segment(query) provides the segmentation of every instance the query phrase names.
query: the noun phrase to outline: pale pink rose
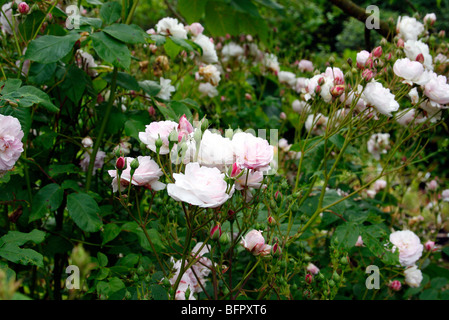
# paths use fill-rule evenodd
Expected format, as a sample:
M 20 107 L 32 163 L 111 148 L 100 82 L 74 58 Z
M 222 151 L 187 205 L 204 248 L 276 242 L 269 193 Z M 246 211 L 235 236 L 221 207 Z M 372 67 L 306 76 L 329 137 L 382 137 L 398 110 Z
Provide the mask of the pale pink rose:
M 163 143 L 160 149 L 160 155 L 168 154 L 170 150 L 169 149 L 169 135 L 173 130 L 177 130 L 178 125 L 179 124 L 173 121 L 167 120 L 163 121 L 153 122 L 146 126 L 145 132 L 139 132 L 139 138 L 143 143 L 147 145 L 147 149 L 148 148 L 154 152 L 156 152 L 156 148 L 155 141 L 160 137 Z
M 232 142 L 234 153 L 236 157 L 237 162 L 244 168 L 256 170 L 261 171 L 265 171 L 270 168 L 270 164 L 273 159 L 274 151 L 274 147 L 269 144 L 268 141 L 259 137 L 256 137 L 249 133 L 239 132 L 233 136 Z
M 253 231 L 248 232 L 244 238 L 242 238 L 241 245 L 247 250 L 257 256 L 258 255 L 264 256 L 270 253 L 271 249 L 270 245 L 265 244 L 265 240 L 262 234 L 262 231 L 255 230 L 251 230 Z
M 242 190 L 245 188 L 252 188 L 257 189 L 261 188 L 263 179 L 263 173 L 260 171 L 256 171 L 250 170 L 249 174 L 248 175 L 248 170 L 244 170 L 246 171 L 235 181 L 235 188 L 238 190 Z
M 82 144 L 85 148 L 89 148 L 93 147 L 93 141 L 88 135 L 87 137 L 83 138 L 81 142 Z
M 0 114 L 0 174 L 13 168 L 16 162 L 20 157 L 21 153 L 24 151 L 23 146 L 22 139 L 24 135 L 19 120 L 14 117 L 10 116 L 5 116 Z
M 358 52 L 356 58 L 356 63 L 358 68 L 362 69 L 364 68 L 368 60 L 371 56 L 371 53 L 365 50 L 361 50 L 363 51 Z
M 421 256 L 424 248 L 418 236 L 413 232 L 409 230 L 404 230 L 402 231 L 397 231 L 390 234 L 390 242 L 394 245 L 393 252 L 397 249 L 399 250 L 399 261 L 402 266 L 411 266 L 415 264 Z
M 428 77 L 422 77 L 424 72 L 424 67 L 421 63 L 416 61 L 412 61 L 407 58 L 399 59 L 394 63 L 393 68 L 394 73 L 398 76 L 404 79 L 403 83 L 411 85 L 414 83 L 421 85 L 423 85 L 429 80 Z
M 192 35 L 196 37 L 197 36 L 200 34 L 202 34 L 204 30 L 204 28 L 200 23 L 196 22 L 187 27 L 188 31 L 190 31 Z
M 298 66 L 299 70 L 302 72 L 313 72 L 314 68 L 314 67 L 312 62 L 308 60 L 303 59 L 299 61 Z
M 280 83 L 284 83 L 293 88 L 296 86 L 296 76 L 294 73 L 287 71 L 279 71 L 278 74 L 278 79 Z
M 379 133 L 371 135 L 371 136 L 367 143 L 368 152 L 371 153 L 376 160 L 380 160 L 381 153 L 382 154 L 386 154 L 390 148 L 389 137 L 391 136 L 387 133 Z
M 449 202 L 449 189 L 446 189 L 442 191 L 442 200 L 446 202 Z
M 435 13 L 429 13 L 425 15 L 423 19 L 424 23 L 428 23 L 428 24 L 432 25 L 436 22 L 437 18 Z
M 296 79 L 295 90 L 297 93 L 301 93 L 307 86 L 307 81 L 308 79 L 304 77 L 299 77 L 297 78 Z
M 405 279 L 405 283 L 411 287 L 419 287 L 423 279 L 422 273 L 415 264 L 404 271 Z
M 399 108 L 399 104 L 395 99 L 395 95 L 391 93 L 391 91 L 383 86 L 380 82 L 372 81 L 367 84 L 363 93 L 363 100 L 369 105 L 373 107 L 380 113 L 389 116 L 393 115 L 390 113 L 397 111 Z
M 311 110 L 310 106 L 304 101 L 296 99 L 292 103 L 292 108 L 295 112 L 300 113 L 304 112 L 309 113 Z
M 176 183 L 167 184 L 167 191 L 170 196 L 177 201 L 182 201 L 197 206 L 205 208 L 215 208 L 220 206 L 232 197 L 235 187 L 233 186 L 227 194 L 227 184 L 224 179 L 225 175 L 216 168 L 201 167 L 198 163 L 188 163 L 185 168 L 185 174 L 173 174 Z
M 442 75 L 438 75 L 435 73 L 430 74 L 430 80 L 424 87 L 424 94 L 432 101 L 438 104 L 449 104 L 449 86 L 447 83 L 447 78 Z
M 226 166 L 232 165 L 235 161 L 232 141 L 228 138 L 224 137 L 218 133 L 213 133 L 209 130 L 207 130 L 203 133 L 198 153 L 198 162 L 202 165 L 210 167 L 216 167 L 221 170 Z
M 306 269 L 307 269 L 307 271 L 314 275 L 318 274 L 320 271 L 320 270 L 317 266 L 312 263 L 309 263 Z
M 333 84 L 335 85 L 339 85 L 344 84 L 344 74 L 342 70 L 336 67 L 330 68 L 332 67 L 327 67 L 325 72 L 324 75 L 324 76 L 333 80 Z
M 377 192 L 379 192 L 381 190 L 386 188 L 387 184 L 387 182 L 385 180 L 381 179 L 377 180 L 376 180 L 373 185 L 373 189 Z
M 428 184 L 427 182 L 427 187 L 428 189 L 433 191 L 437 189 L 438 188 L 438 184 L 436 180 L 431 180 Z
M 406 16 L 402 17 L 401 16 L 398 18 L 397 25 L 397 31 L 399 36 L 406 41 L 409 40 L 417 40 L 419 35 L 423 33 L 424 31 L 424 25 L 420 22 L 418 21 L 414 18 Z
M 404 43 L 404 51 L 406 55 L 410 60 L 415 61 L 419 55 L 422 55 L 423 60 L 424 58 L 423 64 L 427 70 L 433 70 L 433 66 L 432 61 L 433 60 L 432 56 L 429 51 L 429 48 L 427 44 L 421 41 L 417 40 L 409 40 Z
M 104 158 L 106 157 L 106 153 L 104 151 L 98 150 L 96 155 L 93 169 L 93 173 L 95 173 L 97 169 L 101 169 L 103 167 L 104 163 Z M 91 152 L 91 150 L 88 152 L 86 151 L 83 156 L 83 158 L 80 162 L 80 165 L 83 171 L 86 172 L 88 171 L 90 160 L 90 156 L 89 152 Z
M 143 187 L 156 191 L 164 190 L 165 184 L 159 181 L 159 178 L 164 174 L 156 162 L 149 156 L 140 156 L 136 159 L 139 161 L 139 166 L 135 171 L 133 175 L 131 181 L 131 169 L 130 165 L 134 158 L 130 157 L 125 157 L 126 167 L 122 172 L 120 176 L 120 191 L 124 191 L 128 187 L 129 183 L 136 186 Z M 108 173 L 113 179 L 112 184 L 113 188 L 113 192 L 116 192 L 119 188 L 118 184 L 117 171 L 115 170 L 109 170 Z

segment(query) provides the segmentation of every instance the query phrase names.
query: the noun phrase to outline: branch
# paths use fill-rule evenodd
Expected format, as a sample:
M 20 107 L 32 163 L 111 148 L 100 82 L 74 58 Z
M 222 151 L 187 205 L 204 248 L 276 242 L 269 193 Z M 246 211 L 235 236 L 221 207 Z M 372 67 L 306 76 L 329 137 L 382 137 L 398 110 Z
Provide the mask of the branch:
M 354 3 L 350 0 L 328 0 L 333 4 L 338 7 L 347 14 L 351 16 L 364 23 L 365 23 L 369 16 L 371 15 L 366 12 L 366 10 L 360 7 Z M 391 30 L 388 23 L 379 19 L 379 29 L 373 29 L 388 40 L 388 41 L 392 41 L 395 35 L 395 32 Z

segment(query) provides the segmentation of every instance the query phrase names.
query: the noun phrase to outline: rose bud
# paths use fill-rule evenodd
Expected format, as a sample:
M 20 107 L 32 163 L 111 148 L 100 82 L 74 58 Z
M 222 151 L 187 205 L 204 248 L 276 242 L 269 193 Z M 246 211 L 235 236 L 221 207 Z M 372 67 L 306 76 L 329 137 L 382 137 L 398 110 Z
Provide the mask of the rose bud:
M 122 156 L 118 158 L 116 162 L 116 167 L 118 170 L 122 170 L 124 169 L 126 165 L 126 161 L 124 157 L 122 157 Z
M 429 241 L 426 242 L 425 245 L 426 250 L 431 251 L 433 250 L 435 246 L 435 242 L 429 240 Z
M 305 279 L 306 283 L 311 284 L 313 281 L 313 275 L 309 274 L 308 273 L 305 277 Z
M 212 228 L 210 232 L 210 238 L 213 240 L 217 240 L 221 237 L 222 233 L 221 226 L 222 225 L 218 224 L 213 227 Z
M 400 281 L 399 280 L 396 280 L 392 281 L 389 285 L 390 288 L 395 291 L 399 291 L 400 290 L 402 286 Z
M 276 225 L 276 220 L 270 215 L 267 219 L 269 225 L 272 226 Z
M 403 39 L 399 39 L 397 42 L 397 47 L 400 48 L 404 48 L 404 45 L 405 43 Z
M 19 13 L 23 15 L 28 14 L 28 13 L 30 9 L 29 5 L 25 2 L 21 2 L 20 4 L 19 2 L 18 9 Z
M 331 90 L 331 93 L 333 97 L 337 97 L 341 96 L 344 92 L 345 90 L 345 86 L 343 85 L 338 85 L 334 86 Z
M 275 256 L 280 255 L 281 253 L 281 249 L 278 243 L 277 242 L 273 245 L 272 250 L 272 255 Z
M 382 48 L 383 47 L 380 46 L 376 47 L 374 50 L 373 48 L 372 55 L 375 57 L 379 58 L 382 54 L 383 53 Z
M 229 175 L 233 178 L 236 178 L 242 171 L 242 169 L 240 167 L 237 163 L 234 163 L 232 167 L 231 175 Z
M 374 75 L 372 71 L 368 69 L 365 69 L 362 73 L 362 75 L 363 79 L 367 82 L 371 81 L 371 79 L 372 79 Z

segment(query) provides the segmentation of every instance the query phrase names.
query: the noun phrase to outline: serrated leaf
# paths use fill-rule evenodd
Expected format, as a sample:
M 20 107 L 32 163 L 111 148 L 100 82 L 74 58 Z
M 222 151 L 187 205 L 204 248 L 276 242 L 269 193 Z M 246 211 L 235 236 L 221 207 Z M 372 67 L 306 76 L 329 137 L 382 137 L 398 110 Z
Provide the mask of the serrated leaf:
M 76 225 L 86 232 L 97 232 L 101 228 L 102 224 L 99 214 L 100 213 L 100 209 L 96 201 L 89 195 L 85 193 L 74 193 L 67 196 L 67 207 L 69 214 L 72 218 Z
M 52 183 L 40 189 L 36 195 L 33 198 L 31 209 L 31 213 L 29 218 L 29 222 L 31 222 L 43 218 L 48 211 L 54 211 L 58 209 L 62 202 L 64 193 L 62 188 L 56 183 Z
M 91 35 L 92 41 L 92 45 L 98 56 L 108 62 L 117 67 L 128 69 L 130 65 L 131 61 L 131 55 L 129 50 L 127 46 L 123 43 L 110 36 L 103 32 L 98 32 Z
M 35 229 L 28 233 L 25 233 L 17 231 L 10 231 L 0 239 L 0 246 L 8 244 L 13 244 L 19 246 L 23 245 L 29 241 L 30 241 L 36 244 L 42 243 L 44 241 L 46 233 L 40 230 L 36 229 Z
M 80 37 L 80 35 L 76 33 L 69 33 L 68 35 L 62 36 L 45 35 L 31 41 L 28 46 L 24 59 L 28 59 L 32 61 L 36 61 L 44 64 L 53 63 L 58 61 L 63 58 L 72 50 L 75 43 Z
M 111 24 L 115 22 L 120 18 L 122 7 L 120 3 L 113 1 L 109 1 L 111 2 L 104 3 L 101 8 L 100 11 L 100 16 L 106 24 Z
M 1 247 L 0 248 L 0 257 L 1 257 L 12 262 L 24 265 L 34 265 L 39 267 L 43 267 L 43 258 L 42 254 L 41 254 L 36 251 L 32 249 L 25 249 L 21 248 L 15 244 L 11 243 L 8 243 Z

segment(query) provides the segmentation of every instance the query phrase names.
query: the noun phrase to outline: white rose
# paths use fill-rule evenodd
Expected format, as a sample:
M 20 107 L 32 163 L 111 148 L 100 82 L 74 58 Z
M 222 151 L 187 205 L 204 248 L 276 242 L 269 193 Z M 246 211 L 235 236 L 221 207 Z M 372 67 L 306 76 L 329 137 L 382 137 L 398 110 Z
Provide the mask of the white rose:
M 399 109 L 399 104 L 395 99 L 395 95 L 391 93 L 389 89 L 385 88 L 380 82 L 372 81 L 367 84 L 363 93 L 363 99 L 368 105 L 372 106 L 380 113 L 389 116 L 393 115 L 391 113 Z
M 158 21 L 156 25 L 156 29 L 157 33 L 162 35 L 169 36 L 174 36 L 180 38 L 187 39 L 187 31 L 182 23 L 180 23 L 177 19 L 169 17 L 167 17 Z
M 405 283 L 411 287 L 419 287 L 423 279 L 422 272 L 418 269 L 419 268 L 415 265 L 409 268 L 408 268 L 404 271 L 405 279 Z
M 411 40 L 417 40 L 419 35 L 424 32 L 424 25 L 420 22 L 418 21 L 414 18 L 406 16 L 402 17 L 401 16 L 398 18 L 397 27 L 397 31 L 399 35 L 404 41 Z
M 417 260 L 421 257 L 423 250 L 423 246 L 419 238 L 416 234 L 409 230 L 404 230 L 402 231 L 397 231 L 390 234 L 390 242 L 394 245 L 393 252 L 397 249 L 399 250 L 399 261 L 402 266 L 411 266 L 415 264 Z
M 200 145 L 198 153 L 198 162 L 202 165 L 210 167 L 216 167 L 222 170 L 226 166 L 232 165 L 234 161 L 233 145 L 231 140 L 217 133 L 213 133 L 209 130 L 206 130 L 203 134 Z
M 220 206 L 230 199 L 235 189 L 234 185 L 227 194 L 227 184 L 224 179 L 225 175 L 216 168 L 201 167 L 198 163 L 188 163 L 185 168 L 185 174 L 173 174 L 176 183 L 167 184 L 167 191 L 170 196 L 177 201 L 182 201 L 197 206 L 205 208 L 215 208 Z

